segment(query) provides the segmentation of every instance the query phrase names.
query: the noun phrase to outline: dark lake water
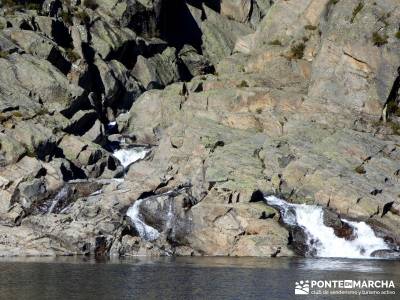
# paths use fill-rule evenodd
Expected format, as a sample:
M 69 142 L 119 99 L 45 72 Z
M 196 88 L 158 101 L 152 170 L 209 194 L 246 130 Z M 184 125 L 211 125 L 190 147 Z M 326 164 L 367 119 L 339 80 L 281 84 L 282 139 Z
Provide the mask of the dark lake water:
M 52 259 L 48 258 L 0 259 L 0 299 L 6 299 L 172 299 L 361 299 L 400 299 L 400 261 L 375 260 L 318 259 L 280 258 L 190 258 L 131 259 L 102 261 L 86 260 L 79 258 L 62 258 Z M 379 289 L 379 293 L 391 292 L 397 295 L 370 295 L 366 296 L 346 295 L 294 295 L 295 282 L 301 280 L 393 280 L 397 288 Z

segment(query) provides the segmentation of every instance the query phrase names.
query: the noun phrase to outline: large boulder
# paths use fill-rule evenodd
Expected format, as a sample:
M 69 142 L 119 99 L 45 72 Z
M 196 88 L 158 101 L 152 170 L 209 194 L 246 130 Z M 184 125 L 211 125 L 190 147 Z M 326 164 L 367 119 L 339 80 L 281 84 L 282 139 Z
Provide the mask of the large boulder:
M 0 133 L 0 166 L 4 167 L 5 166 L 12 163 L 16 163 L 23 155 L 26 151 L 25 147 L 15 139 L 11 136 L 7 135 L 3 133 Z
M 245 23 L 246 22 L 250 19 L 252 6 L 252 0 L 222 0 L 221 3 L 220 11 L 221 15 L 228 17 L 229 19 L 233 19 L 239 22 Z
M 47 110 L 63 111 L 68 109 L 81 100 L 84 94 L 84 90 L 78 86 L 70 84 L 65 76 L 49 62 L 32 56 L 28 54 L 21 55 L 14 53 L 6 59 L 0 58 L 0 67 L 3 71 L 0 75 L 0 81 L 1 93 L 13 95 L 13 106 L 16 107 L 31 109 L 38 111 L 42 109 L 40 104 L 44 102 Z M 28 96 L 30 100 L 27 100 Z M 10 101 L 10 98 L 6 100 Z
M 129 2 L 128 0 L 126 9 L 123 14 L 120 21 L 121 25 L 130 28 L 138 34 L 147 37 L 154 37 L 159 33 L 158 29 L 161 24 L 159 25 L 162 6 L 165 1 L 161 0 L 149 1 L 151 0 L 134 0 Z
M 129 110 L 135 100 L 139 97 L 142 92 L 142 88 L 136 80 L 131 75 L 128 69 L 123 64 L 116 60 L 112 60 L 108 64 L 99 58 L 95 63 L 99 71 L 104 87 L 104 96 L 106 101 L 105 105 L 106 105 L 116 111 L 124 111 Z
M 202 22 L 201 28 L 202 30 L 202 39 L 203 43 L 202 46 L 205 53 L 213 64 L 217 64 L 221 59 L 232 54 L 236 40 L 240 37 L 252 33 L 252 29 L 246 25 L 229 19 L 218 14 L 214 11 L 204 6 L 204 10 L 206 15 L 206 20 Z
M 112 24 L 105 22 L 101 19 L 97 19 L 90 28 L 91 41 L 91 45 L 95 51 L 99 54 L 101 58 L 105 59 L 111 54 L 119 49 L 126 43 L 131 41 L 135 41 L 137 35 L 133 31 L 128 28 L 124 27 L 118 27 Z
M 193 77 L 210 73 L 214 69 L 209 61 L 209 60 L 202 55 L 198 54 L 195 48 L 189 45 L 185 45 L 180 51 L 178 56 L 182 61 L 186 68 L 189 73 L 189 76 Z
M 179 80 L 180 76 L 178 65 L 178 61 L 175 48 L 169 47 L 160 54 L 157 54 L 150 58 L 146 58 L 142 56 L 138 56 L 136 64 L 132 71 L 132 75 L 147 89 L 157 88 L 161 88 Z

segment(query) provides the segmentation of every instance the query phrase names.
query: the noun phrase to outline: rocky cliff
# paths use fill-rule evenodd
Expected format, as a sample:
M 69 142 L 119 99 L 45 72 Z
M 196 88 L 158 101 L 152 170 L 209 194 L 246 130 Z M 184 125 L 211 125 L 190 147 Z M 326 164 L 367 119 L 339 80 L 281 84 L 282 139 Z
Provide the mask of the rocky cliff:
M 171 255 L 295 256 L 292 232 L 280 224 L 280 212 L 264 203 L 264 194 L 280 195 L 291 202 L 319 204 L 332 215 L 368 222 L 377 234 L 395 246 L 400 244 L 400 114 L 399 106 L 400 68 L 400 8 L 397 0 L 123 0 L 42 0 L 30 1 L 2 0 L 0 14 L 0 255 Z M 145 157 L 126 167 L 113 155 L 114 151 L 134 146 L 145 147 Z M 133 204 L 135 209 L 136 223 L 126 213 Z M 157 235 L 143 234 L 149 226 Z

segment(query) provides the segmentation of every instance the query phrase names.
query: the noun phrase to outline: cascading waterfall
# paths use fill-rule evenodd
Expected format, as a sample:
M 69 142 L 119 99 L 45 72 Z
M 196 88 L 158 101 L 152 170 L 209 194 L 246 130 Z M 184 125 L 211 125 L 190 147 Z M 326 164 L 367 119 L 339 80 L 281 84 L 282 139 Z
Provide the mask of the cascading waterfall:
M 68 190 L 69 192 L 68 186 L 64 186 L 56 195 L 53 200 L 51 205 L 47 213 L 49 214 L 53 213 L 54 210 L 59 203 L 60 201 L 64 201 L 68 196 Z
M 143 199 L 139 200 L 137 200 L 128 210 L 126 214 L 132 221 L 140 237 L 144 238 L 146 240 L 151 241 L 155 240 L 159 237 L 160 233 L 154 228 L 144 222 L 140 213 L 140 204 L 142 203 Z
M 322 207 L 314 205 L 298 204 L 292 204 L 285 201 L 274 196 L 269 196 L 265 198 L 267 203 L 280 209 L 282 217 L 284 223 L 293 226 L 300 226 L 304 231 L 307 237 L 307 244 L 314 249 L 317 257 L 333 257 L 356 258 L 370 258 L 370 256 L 375 250 L 390 249 L 383 239 L 376 236 L 371 228 L 364 222 L 356 222 L 341 219 L 354 228 L 355 236 L 354 240 L 347 240 L 336 236 L 333 228 L 326 226 L 323 221 L 323 211 Z
M 131 220 L 137 231 L 140 237 L 146 240 L 151 241 L 156 240 L 160 235 L 159 231 L 153 227 L 145 223 L 144 219 L 140 211 L 140 207 L 143 201 L 153 201 L 152 197 L 154 196 L 150 196 L 149 198 L 141 199 L 137 200 L 131 205 L 126 214 Z M 155 196 L 155 197 L 163 197 L 165 202 L 164 203 L 166 206 L 159 211 L 159 214 L 165 214 L 165 223 L 160 231 L 165 232 L 170 230 L 170 235 L 174 236 L 175 234 L 176 217 L 174 202 L 172 197 L 181 193 L 185 191 L 186 187 L 180 187 Z
M 122 149 L 116 150 L 113 154 L 121 163 L 124 168 L 126 168 L 133 163 L 141 159 L 144 159 L 149 151 L 149 150 L 143 147 L 132 147 L 134 148 Z

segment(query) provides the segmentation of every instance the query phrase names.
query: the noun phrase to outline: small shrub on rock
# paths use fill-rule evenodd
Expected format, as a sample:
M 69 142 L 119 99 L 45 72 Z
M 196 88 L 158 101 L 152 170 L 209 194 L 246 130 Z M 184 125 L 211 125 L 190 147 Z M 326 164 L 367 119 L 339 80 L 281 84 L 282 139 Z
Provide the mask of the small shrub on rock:
M 269 45 L 282 46 L 281 40 L 280 42 L 278 39 L 276 39 L 268 43 Z
M 0 7 L 12 7 L 17 5 L 16 1 L 14 0 L 2 0 L 2 4 L 1 2 Z
M 96 0 L 84 0 L 84 3 L 83 1 L 84 6 L 93 10 L 97 9 L 99 5 L 97 4 Z
M 88 23 L 90 22 L 90 18 L 86 11 L 82 10 L 83 11 L 77 11 L 79 12 L 75 13 L 75 17 L 79 20 L 84 24 Z
M 317 26 L 311 25 L 306 25 L 303 27 L 307 30 L 316 30 L 317 28 Z
M 71 13 L 64 11 L 61 13 L 61 17 L 64 23 L 68 25 L 72 25 L 73 24 L 72 17 Z
M 387 38 L 388 40 L 388 36 L 385 34 L 382 35 L 378 32 L 374 32 L 372 36 L 372 40 L 374 45 L 379 47 L 384 45 L 388 43 Z
M 66 55 L 69 61 L 73 62 L 72 63 L 76 61 L 80 58 L 79 54 L 75 52 L 72 48 L 68 48 L 67 50 L 66 48 Z
M 359 174 L 365 174 L 366 172 L 365 167 L 364 169 L 363 165 L 360 165 L 355 168 L 355 172 L 357 172 Z
M 244 80 L 242 80 L 240 84 L 237 86 L 240 88 L 249 87 L 248 83 Z
M 390 122 L 387 122 L 388 126 L 392 129 L 393 134 L 398 135 L 400 135 L 400 126 L 399 124 L 392 121 L 388 121 Z
M 350 22 L 353 23 L 355 18 L 359 12 L 363 9 L 364 5 L 362 2 L 359 2 L 357 6 L 354 9 L 352 14 L 352 18 L 351 18 Z
M 304 43 L 298 43 L 300 44 L 293 45 L 291 48 L 291 55 L 290 57 L 294 59 L 299 59 L 303 58 L 304 55 L 305 45 Z
M 9 53 L 5 51 L 1 51 L 0 49 L 0 58 L 7 58 L 9 54 Z

